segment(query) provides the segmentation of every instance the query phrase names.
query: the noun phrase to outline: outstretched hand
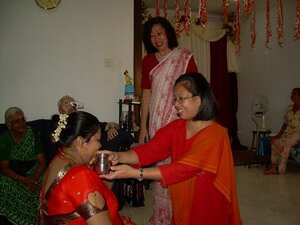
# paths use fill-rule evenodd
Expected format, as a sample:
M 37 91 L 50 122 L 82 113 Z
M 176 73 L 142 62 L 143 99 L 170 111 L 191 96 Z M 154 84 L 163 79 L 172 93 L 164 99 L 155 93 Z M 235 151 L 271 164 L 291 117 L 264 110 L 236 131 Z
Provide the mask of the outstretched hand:
M 101 178 L 104 178 L 110 180 L 115 179 L 130 178 L 134 178 L 138 177 L 139 171 L 136 169 L 128 165 L 124 164 L 121 165 L 113 166 L 110 168 L 110 172 L 107 174 L 100 175 Z
M 109 155 L 108 159 L 112 162 L 112 165 L 115 165 L 119 163 L 119 159 L 120 157 L 118 152 L 115 152 L 107 150 L 100 150 L 99 152 L 98 150 L 96 154 L 99 154 L 104 153 Z

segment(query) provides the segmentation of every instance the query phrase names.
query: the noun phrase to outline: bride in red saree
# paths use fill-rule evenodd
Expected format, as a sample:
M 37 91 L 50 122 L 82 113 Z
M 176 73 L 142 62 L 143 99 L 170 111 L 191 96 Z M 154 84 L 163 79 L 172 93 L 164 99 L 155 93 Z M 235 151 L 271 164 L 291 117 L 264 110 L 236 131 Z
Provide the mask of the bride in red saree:
M 48 169 L 40 196 L 41 200 L 39 214 L 39 225 L 62 224 L 75 225 L 79 224 L 102 225 L 121 225 L 123 224 L 118 213 L 118 204 L 114 195 L 103 182 L 95 171 L 93 171 L 89 165 L 90 162 L 101 145 L 99 140 L 101 136 L 100 129 L 100 123 L 96 117 L 86 112 L 74 112 L 69 115 L 64 114 L 60 115 L 60 119 L 57 127 L 53 134 L 54 140 L 59 143 L 62 148 L 62 152 L 53 159 Z

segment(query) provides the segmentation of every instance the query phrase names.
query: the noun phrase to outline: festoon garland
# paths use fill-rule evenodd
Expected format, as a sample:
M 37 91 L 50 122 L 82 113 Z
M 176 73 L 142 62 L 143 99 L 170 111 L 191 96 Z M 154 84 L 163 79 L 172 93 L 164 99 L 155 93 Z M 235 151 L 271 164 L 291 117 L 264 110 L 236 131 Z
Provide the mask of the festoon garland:
M 296 11 L 296 18 L 295 27 L 295 31 L 294 40 L 299 40 L 300 38 L 300 0 L 297 0 Z
M 174 17 L 175 21 L 175 29 L 178 36 L 184 30 L 189 34 L 191 22 L 191 15 L 190 0 L 184 0 L 184 14 L 182 17 L 180 14 L 179 0 L 174 0 L 175 4 L 175 13 Z M 244 11 L 244 16 L 251 16 L 252 18 L 250 24 L 250 35 L 251 39 L 250 48 L 253 49 L 255 44 L 257 35 L 256 28 L 256 19 L 255 4 L 255 0 L 242 0 L 245 4 Z M 284 35 L 283 22 L 284 21 L 282 0 L 277 0 L 277 41 L 279 46 L 283 49 L 283 39 Z M 235 41 L 236 47 L 236 53 L 240 54 L 241 47 L 240 42 L 240 0 L 236 0 L 235 24 L 235 28 L 229 29 L 235 31 L 235 38 L 229 38 Z M 195 25 L 200 25 L 206 28 L 205 25 L 208 21 L 207 4 L 207 0 L 199 0 L 199 10 L 198 15 L 195 21 Z M 272 36 L 272 32 L 270 20 L 270 0 L 266 0 L 266 27 L 265 48 L 270 48 L 270 39 Z M 296 10 L 296 14 L 295 31 L 294 40 L 300 40 L 300 0 L 297 0 Z M 232 25 L 228 23 L 228 12 L 229 0 L 222 0 L 224 28 L 227 28 Z M 156 16 L 160 16 L 159 1 L 160 0 L 156 0 Z M 164 16 L 167 17 L 167 0 L 164 0 Z
M 255 1 L 253 0 L 247 0 L 245 4 L 244 11 L 244 16 L 249 17 L 247 16 L 252 16 L 252 18 L 250 22 L 250 39 L 251 37 L 250 49 L 253 49 L 256 41 L 256 18 L 255 5 Z
M 283 15 L 282 0 L 277 0 L 277 39 L 278 45 L 282 48 L 283 48 L 282 43 L 283 45 Z
M 236 0 L 236 52 L 239 56 L 240 54 L 241 47 L 240 42 L 241 44 L 240 35 L 240 0 Z

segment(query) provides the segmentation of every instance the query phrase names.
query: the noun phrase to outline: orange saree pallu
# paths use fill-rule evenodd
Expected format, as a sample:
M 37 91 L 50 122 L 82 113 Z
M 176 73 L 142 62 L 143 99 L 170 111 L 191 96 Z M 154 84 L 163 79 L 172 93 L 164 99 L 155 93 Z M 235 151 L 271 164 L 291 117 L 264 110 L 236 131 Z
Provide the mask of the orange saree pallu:
M 211 187 L 203 191 L 203 186 L 206 186 L 204 182 L 199 180 L 201 176 L 195 176 L 180 183 L 169 186 L 173 200 L 173 217 L 176 225 L 183 224 L 215 224 L 214 222 L 206 223 L 204 217 L 202 221 L 196 222 L 192 222 L 193 218 L 193 213 L 200 219 L 199 215 L 197 215 L 197 212 L 201 213 L 202 208 L 197 209 L 197 203 L 195 200 L 195 195 L 199 201 L 200 199 L 209 203 L 214 200 L 219 201 L 224 197 L 224 204 L 217 209 L 215 213 L 210 213 L 210 217 L 223 217 L 220 223 L 219 221 L 217 224 L 232 225 L 242 225 L 237 198 L 233 159 L 232 156 L 229 140 L 225 129 L 216 123 L 215 123 L 200 131 L 194 141 L 191 147 L 182 159 L 176 162 L 186 165 L 195 167 L 201 169 L 205 175 L 206 172 L 213 175 L 211 180 L 212 184 Z M 201 189 L 204 193 L 208 190 L 214 199 L 207 199 L 212 197 L 200 196 L 198 193 Z M 207 183 L 209 187 L 210 182 L 209 178 Z M 212 219 L 207 217 L 210 222 Z M 222 215 L 214 215 L 218 213 Z

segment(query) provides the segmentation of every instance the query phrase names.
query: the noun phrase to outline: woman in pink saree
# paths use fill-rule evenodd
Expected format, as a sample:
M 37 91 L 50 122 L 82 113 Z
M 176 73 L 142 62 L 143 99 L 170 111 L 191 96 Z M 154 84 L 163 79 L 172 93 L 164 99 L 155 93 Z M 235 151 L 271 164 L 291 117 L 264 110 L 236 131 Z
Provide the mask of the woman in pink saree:
M 139 141 L 140 145 L 148 141 L 148 137 L 152 138 L 159 129 L 169 123 L 178 118 L 177 113 L 172 103 L 173 93 L 173 87 L 176 80 L 179 76 L 187 72 L 197 72 L 198 70 L 191 52 L 185 49 L 178 48 L 178 43 L 175 30 L 167 19 L 162 17 L 154 17 L 144 24 L 143 40 L 147 53 L 142 62 L 142 79 L 141 83 L 142 91 L 141 118 Z M 157 225 L 171 225 L 172 209 L 168 189 L 161 187 L 160 182 L 155 182 L 154 187 L 153 216 L 150 223 Z M 163 161 L 159 162 L 158 165 L 162 165 L 170 162 L 169 157 Z M 149 113 L 149 122 L 147 125 L 148 117 Z

